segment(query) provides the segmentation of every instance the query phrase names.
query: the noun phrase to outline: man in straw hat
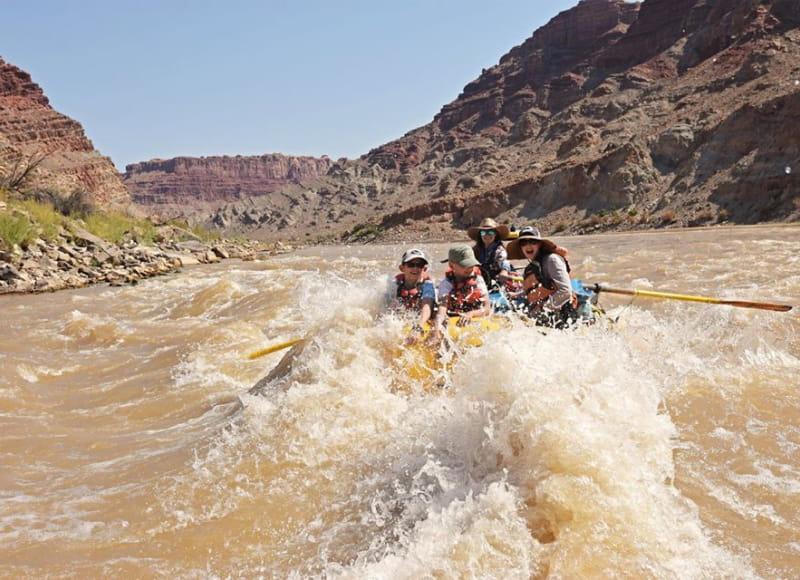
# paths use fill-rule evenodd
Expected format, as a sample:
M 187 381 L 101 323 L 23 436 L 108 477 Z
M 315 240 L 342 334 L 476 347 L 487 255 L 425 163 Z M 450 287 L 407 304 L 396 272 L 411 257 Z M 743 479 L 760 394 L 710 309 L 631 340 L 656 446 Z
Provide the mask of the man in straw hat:
M 523 274 L 523 286 L 529 315 L 536 319 L 537 324 L 559 328 L 566 327 L 577 319 L 576 306 L 570 280 L 570 266 L 566 257 L 568 252 L 548 239 L 542 238 L 538 229 L 530 225 L 521 229 L 517 238 L 508 244 L 508 255 L 510 260 L 527 259 L 528 263 Z
M 475 318 L 491 315 L 491 308 L 488 289 L 480 273 L 479 264 L 470 246 L 465 244 L 459 244 L 450 248 L 447 259 L 442 261 L 448 263 L 448 269 L 445 273 L 445 278 L 439 283 L 439 297 L 440 301 L 432 338 L 436 340 L 441 339 L 441 331 L 449 316 L 458 316 L 458 325 L 463 326 L 468 324 Z
M 509 229 L 506 225 L 499 225 L 493 218 L 484 218 L 479 226 L 469 228 L 467 232 L 469 237 L 476 242 L 473 248 L 474 255 L 479 262 L 482 274 L 487 285 L 491 286 L 493 281 L 504 283 L 512 266 L 508 261 L 506 249 L 502 242 L 508 237 Z

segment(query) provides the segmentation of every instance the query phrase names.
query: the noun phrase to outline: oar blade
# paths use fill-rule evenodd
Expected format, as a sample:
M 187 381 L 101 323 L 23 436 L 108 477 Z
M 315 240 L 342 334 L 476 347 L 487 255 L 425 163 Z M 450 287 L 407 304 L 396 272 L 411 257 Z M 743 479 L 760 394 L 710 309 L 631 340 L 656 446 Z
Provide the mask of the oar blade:
M 792 310 L 793 306 L 789 305 L 743 301 L 724 300 L 719 303 L 732 306 L 748 308 L 752 308 L 785 312 Z

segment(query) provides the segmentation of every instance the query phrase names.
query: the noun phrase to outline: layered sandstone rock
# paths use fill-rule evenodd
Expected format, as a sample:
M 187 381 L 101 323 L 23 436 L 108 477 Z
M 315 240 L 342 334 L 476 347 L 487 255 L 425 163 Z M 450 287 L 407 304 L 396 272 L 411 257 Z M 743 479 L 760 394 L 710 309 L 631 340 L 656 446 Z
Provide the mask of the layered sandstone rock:
M 99 204 L 123 207 L 130 204 L 129 196 L 111 160 L 97 152 L 78 122 L 54 110 L 40 87 L 32 81 L 30 75 L 0 58 L 0 184 L 18 186 L 28 189 L 39 187 L 54 188 L 65 194 L 78 190 L 88 192 Z
M 544 230 L 569 232 L 710 224 L 721 222 L 791 221 L 800 219 L 800 144 L 796 136 L 800 120 L 797 104 L 800 91 L 800 4 L 795 0 L 646 0 L 640 4 L 617 0 L 584 0 L 556 17 L 473 81 L 428 124 L 367 153 L 360 160 L 340 160 L 320 179 L 221 207 L 207 222 L 223 230 L 273 239 L 292 237 L 313 241 L 335 238 L 356 239 L 372 225 L 387 229 L 395 237 L 412 239 L 420 235 L 451 237 L 488 215 L 512 222 L 535 221 Z
M 182 157 L 165 160 L 157 159 L 126 166 L 124 181 L 129 190 L 135 203 L 159 214 L 170 217 L 187 214 L 187 207 L 211 209 L 216 208 L 228 202 L 266 195 L 288 185 L 302 184 L 327 173 L 333 163 L 328 157 L 317 158 L 306 156 L 287 156 L 279 154 L 267 154 L 259 156 L 220 156 L 196 158 Z

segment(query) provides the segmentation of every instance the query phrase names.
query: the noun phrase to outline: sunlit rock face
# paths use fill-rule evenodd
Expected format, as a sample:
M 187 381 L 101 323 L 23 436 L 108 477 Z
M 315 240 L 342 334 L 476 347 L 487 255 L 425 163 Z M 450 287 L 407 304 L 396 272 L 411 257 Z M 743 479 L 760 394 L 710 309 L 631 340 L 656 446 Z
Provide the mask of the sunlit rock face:
M 127 206 L 130 202 L 128 192 L 111 160 L 98 152 L 86 136 L 80 123 L 54 110 L 40 86 L 33 81 L 28 73 L 0 58 L 0 179 L 3 184 L 28 189 L 43 187 L 65 194 L 78 190 L 89 193 L 96 202 L 102 205 Z
M 412 240 L 424 236 L 451 239 L 489 215 L 510 223 L 535 222 L 545 231 L 568 233 L 800 219 L 798 160 L 800 152 L 795 130 L 800 124 L 800 6 L 795 0 L 646 0 L 640 4 L 614 0 L 584 0 L 556 17 L 468 84 L 454 101 L 445 105 L 431 122 L 354 160 L 338 160 L 323 177 L 264 197 L 227 204 L 208 219 L 210 226 L 267 238 L 359 239 L 367 224 L 382 228 L 387 237 Z
M 428 237 L 453 239 L 488 215 L 509 223 L 535 222 L 545 232 L 581 233 L 593 231 L 800 220 L 797 126 L 800 88 L 800 4 L 795 0 L 651 0 L 638 3 L 620 0 L 583 0 L 561 13 L 465 85 L 456 99 L 444 105 L 430 122 L 353 160 L 272 155 L 240 157 L 220 156 L 147 161 L 128 166 L 124 181 L 137 203 L 151 213 L 188 217 L 228 234 L 242 234 L 270 240 L 373 240 L 364 232 L 382 232 L 384 236 L 412 240 Z M 48 110 L 46 99 L 28 77 L 5 74 L 2 95 L 11 92 L 31 110 Z M 56 132 L 76 137 L 71 145 L 76 157 L 94 155 L 75 122 L 60 116 L 59 129 L 41 130 L 32 142 L 45 142 Z M 1 144 L 13 146 L 35 132 L 7 121 Z M 24 116 L 12 101 L 5 102 L 1 115 Z
M 188 208 L 214 209 L 228 202 L 266 195 L 288 185 L 299 185 L 326 174 L 333 162 L 327 157 L 287 156 L 276 153 L 257 156 L 217 156 L 196 158 L 184 157 L 163 160 L 158 159 L 127 165 L 124 182 L 131 192 L 133 200 L 141 206 L 164 215 L 176 215 L 185 214 Z

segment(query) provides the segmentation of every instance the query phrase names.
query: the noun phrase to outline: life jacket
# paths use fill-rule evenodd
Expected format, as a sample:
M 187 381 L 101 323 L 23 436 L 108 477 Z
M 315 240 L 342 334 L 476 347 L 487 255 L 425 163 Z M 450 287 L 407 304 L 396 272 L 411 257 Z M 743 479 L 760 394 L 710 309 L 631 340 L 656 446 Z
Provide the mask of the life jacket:
M 395 276 L 395 281 L 397 285 L 396 292 L 396 297 L 399 303 L 407 310 L 417 310 L 421 308 L 422 288 L 425 282 L 431 279 L 427 272 L 423 272 L 413 288 L 405 288 L 405 274 L 400 273 Z
M 450 282 L 453 288 L 447 297 L 446 305 L 448 313 L 459 313 L 477 310 L 483 307 L 484 293 L 478 284 L 478 277 L 481 273 L 477 267 L 473 267 L 472 272 L 465 280 L 457 280 L 452 270 L 448 270 L 444 275 Z
M 540 258 L 533 261 L 528 264 L 524 270 L 523 279 L 527 279 L 529 276 L 533 275 L 541 286 L 548 291 L 547 295 L 536 302 L 543 302 L 557 290 L 556 285 L 553 279 L 546 274 L 542 266 L 542 262 L 552 251 L 537 257 Z M 565 314 L 573 312 L 578 306 L 578 300 L 576 294 L 572 291 L 571 298 L 561 307 L 561 311 Z M 562 257 L 566 265 L 567 272 L 571 273 L 571 267 L 566 256 L 566 251 L 559 248 L 555 253 Z M 528 292 L 532 291 L 536 287 L 531 287 Z M 536 305 L 533 302 L 531 306 Z
M 502 242 L 496 241 L 491 244 L 488 248 L 485 247 L 475 246 L 479 251 L 479 255 L 475 257 L 481 262 L 480 268 L 483 274 L 483 276 L 488 285 L 491 281 L 495 279 L 502 269 L 496 264 L 496 253 Z
M 550 253 L 546 253 L 538 257 L 540 258 L 529 263 L 524 270 L 523 278 L 533 275 L 543 287 L 554 292 L 557 288 L 553 279 L 546 275 L 542 266 L 542 261 Z M 571 267 L 565 253 L 555 252 L 563 258 L 566 265 L 567 272 L 571 273 Z

